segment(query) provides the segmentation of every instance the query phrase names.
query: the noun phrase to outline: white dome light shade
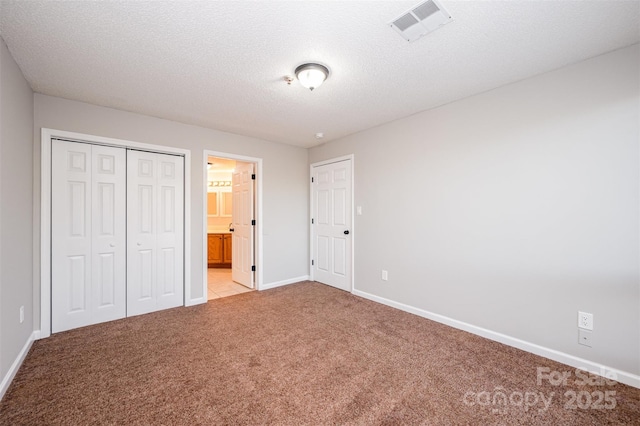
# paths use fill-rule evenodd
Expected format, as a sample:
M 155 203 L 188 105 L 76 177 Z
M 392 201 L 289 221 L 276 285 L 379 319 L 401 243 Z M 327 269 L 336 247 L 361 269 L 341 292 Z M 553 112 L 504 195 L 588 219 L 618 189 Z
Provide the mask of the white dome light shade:
M 329 74 L 328 68 L 322 65 L 313 63 L 308 63 L 298 66 L 295 71 L 295 74 L 297 78 L 303 86 L 313 91 L 313 90 L 321 85 L 325 81 Z

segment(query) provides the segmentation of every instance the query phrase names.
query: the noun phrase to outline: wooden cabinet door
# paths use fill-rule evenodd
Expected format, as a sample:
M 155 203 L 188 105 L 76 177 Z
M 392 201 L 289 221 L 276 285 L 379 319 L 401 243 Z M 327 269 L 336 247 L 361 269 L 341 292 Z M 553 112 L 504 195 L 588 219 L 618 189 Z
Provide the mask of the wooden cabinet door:
M 223 236 L 220 234 L 208 234 L 208 262 L 209 266 L 213 266 L 217 264 L 223 263 Z
M 223 263 L 230 265 L 231 265 L 232 261 L 232 235 L 230 234 L 225 234 L 223 240 Z
M 212 217 L 216 217 L 219 216 L 219 210 L 218 193 L 216 192 L 208 192 L 207 195 L 207 215 Z
M 224 192 L 220 192 L 220 216 L 225 217 L 232 217 L 233 213 L 233 193 L 229 191 Z

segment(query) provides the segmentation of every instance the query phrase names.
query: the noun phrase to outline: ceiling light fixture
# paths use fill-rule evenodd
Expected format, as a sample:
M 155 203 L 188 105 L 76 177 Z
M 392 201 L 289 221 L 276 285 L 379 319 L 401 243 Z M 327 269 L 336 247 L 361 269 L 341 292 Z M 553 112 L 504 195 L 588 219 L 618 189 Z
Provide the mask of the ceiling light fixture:
M 306 63 L 299 66 L 295 69 L 295 75 L 302 85 L 312 91 L 323 83 L 329 77 L 329 69 L 325 66 L 315 63 Z

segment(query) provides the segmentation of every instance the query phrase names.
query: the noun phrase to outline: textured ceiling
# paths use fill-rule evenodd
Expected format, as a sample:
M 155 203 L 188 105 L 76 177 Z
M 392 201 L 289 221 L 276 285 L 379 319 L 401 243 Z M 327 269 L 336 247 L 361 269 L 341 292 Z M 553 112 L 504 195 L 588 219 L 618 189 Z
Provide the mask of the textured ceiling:
M 0 33 L 27 79 L 36 92 L 305 147 L 312 146 L 635 43 L 640 40 L 640 1 L 442 1 L 455 21 L 412 43 L 406 42 L 386 24 L 419 1 L 229 1 L 181 2 L 106 1 L 100 2 L 0 1 Z M 289 86 L 282 80 L 299 64 L 314 60 L 328 65 L 333 72 L 324 85 L 312 92 L 295 82 Z M 316 140 L 315 133 L 324 132 L 324 140 Z

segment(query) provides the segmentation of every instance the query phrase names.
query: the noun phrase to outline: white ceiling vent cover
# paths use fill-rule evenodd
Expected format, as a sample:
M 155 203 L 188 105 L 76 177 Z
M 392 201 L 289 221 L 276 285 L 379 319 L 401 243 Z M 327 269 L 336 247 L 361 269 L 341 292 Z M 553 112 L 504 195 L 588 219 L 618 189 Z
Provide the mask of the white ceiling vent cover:
M 412 42 L 427 34 L 452 21 L 453 19 L 446 9 L 442 6 L 438 0 L 428 0 L 418 4 L 389 23 L 389 25 L 401 35 L 407 41 Z

